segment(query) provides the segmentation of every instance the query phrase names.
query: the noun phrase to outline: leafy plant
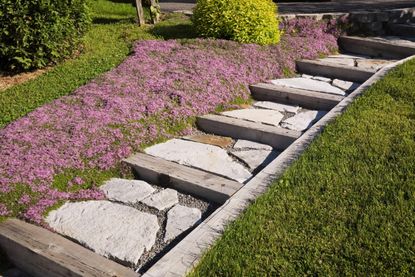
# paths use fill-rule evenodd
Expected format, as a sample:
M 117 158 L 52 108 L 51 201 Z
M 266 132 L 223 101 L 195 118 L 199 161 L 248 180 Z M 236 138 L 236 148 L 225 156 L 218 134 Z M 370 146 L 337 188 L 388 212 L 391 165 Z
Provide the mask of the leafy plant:
M 86 30 L 89 25 L 90 21 L 89 11 L 85 0 L 2 0 L 0 3 L 0 53 L 1 67 L 8 70 L 26 70 L 40 68 L 45 66 L 51 62 L 55 62 L 64 58 L 70 55 L 77 49 L 82 35 Z
M 277 5 L 270 0 L 198 0 L 192 20 L 195 25 L 196 29 L 202 36 L 220 38 L 233 40 L 244 43 L 255 43 L 263 45 L 279 43 L 280 38 L 279 23 L 277 17 Z

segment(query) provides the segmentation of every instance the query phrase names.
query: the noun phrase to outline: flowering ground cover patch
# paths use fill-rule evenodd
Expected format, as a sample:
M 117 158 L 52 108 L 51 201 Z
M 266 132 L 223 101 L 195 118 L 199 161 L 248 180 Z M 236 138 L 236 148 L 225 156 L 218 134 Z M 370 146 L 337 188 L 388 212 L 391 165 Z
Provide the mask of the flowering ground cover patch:
M 313 58 L 335 51 L 337 47 L 334 29 L 323 23 L 318 23 L 308 20 L 287 22 L 281 44 L 272 46 L 261 46 L 221 40 L 158 40 L 140 41 L 135 44 L 133 54 L 116 68 L 73 92 L 37 109 L 0 130 L 0 217 L 17 216 L 42 224 L 42 214 L 62 200 L 99 199 L 105 197 L 96 189 L 101 182 L 120 173 L 120 161 L 145 145 L 188 131 L 195 116 L 211 112 L 220 107 L 229 107 L 232 103 L 248 101 L 249 97 L 248 85 L 293 72 L 296 58 Z

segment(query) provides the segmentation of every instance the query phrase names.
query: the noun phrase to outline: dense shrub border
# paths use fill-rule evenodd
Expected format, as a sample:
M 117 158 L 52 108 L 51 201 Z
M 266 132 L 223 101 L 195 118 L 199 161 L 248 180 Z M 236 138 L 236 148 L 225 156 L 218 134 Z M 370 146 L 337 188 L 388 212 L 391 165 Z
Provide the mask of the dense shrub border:
M 135 9 L 131 4 L 115 3 L 104 0 L 91 0 L 93 24 L 84 37 L 82 43 L 82 51 L 78 56 L 58 64 L 46 73 L 35 79 L 0 92 L 0 128 L 42 105 L 71 92 L 88 81 L 118 65 L 131 52 L 132 42 L 141 39 L 156 39 L 149 28 L 137 28 L 135 21 L 136 14 Z M 184 26 L 187 21 L 183 17 L 174 16 L 156 26 L 161 29 L 166 25 L 172 26 L 171 30 L 175 31 L 174 26 Z
M 65 199 L 98 199 L 104 197 L 96 188 L 102 181 L 119 172 L 115 169 L 120 160 L 139 150 L 141 146 L 185 132 L 191 127 L 189 123 L 194 116 L 214 111 L 218 106 L 225 106 L 238 99 L 247 99 L 249 95 L 248 85 L 271 78 L 283 76 L 284 72 L 293 72 L 296 58 L 312 58 L 335 51 L 337 45 L 335 36 L 327 33 L 327 24 L 304 20 L 288 22 L 281 44 L 276 46 L 263 46 L 220 40 L 168 40 L 139 41 L 134 48 L 134 53 L 119 66 L 72 93 L 43 106 L 0 130 L 0 158 L 3 162 L 0 166 L 0 216 L 20 216 L 40 224 L 42 213 L 48 208 Z
M 7 70 L 26 70 L 40 68 L 45 66 L 51 62 L 55 62 L 71 55 L 78 47 L 82 36 L 89 26 L 90 22 L 90 14 L 85 0 L 50 0 L 46 1 L 32 0 L 2 0 L 0 3 L 0 58 L 1 62 L 0 66 Z
M 230 225 L 224 234 L 204 257 L 190 276 L 362 276 L 413 276 L 415 272 L 415 218 L 415 88 L 415 60 L 411 60 L 395 69 L 386 77 L 367 90 L 364 95 L 354 101 L 343 114 L 327 126 L 323 132 L 279 180 L 275 181 L 269 191 L 254 202 L 237 221 Z

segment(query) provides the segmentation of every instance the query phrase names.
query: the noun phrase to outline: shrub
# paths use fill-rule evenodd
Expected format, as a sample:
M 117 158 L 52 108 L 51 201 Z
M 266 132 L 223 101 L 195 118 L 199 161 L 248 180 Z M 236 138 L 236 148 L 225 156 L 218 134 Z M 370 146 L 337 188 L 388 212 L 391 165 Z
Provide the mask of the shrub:
M 57 61 L 72 54 L 74 50 L 78 47 L 80 39 L 90 23 L 90 19 L 88 9 L 86 5 L 86 0 L 0 0 L 0 52 L 1 68 L 9 70 L 24 70 L 40 68 L 46 66 L 48 63 Z
M 277 6 L 270 0 L 198 0 L 192 20 L 198 33 L 203 36 L 227 39 L 245 43 L 255 43 L 263 45 L 270 44 L 274 44 L 279 42 L 280 38 L 279 24 L 276 16 Z

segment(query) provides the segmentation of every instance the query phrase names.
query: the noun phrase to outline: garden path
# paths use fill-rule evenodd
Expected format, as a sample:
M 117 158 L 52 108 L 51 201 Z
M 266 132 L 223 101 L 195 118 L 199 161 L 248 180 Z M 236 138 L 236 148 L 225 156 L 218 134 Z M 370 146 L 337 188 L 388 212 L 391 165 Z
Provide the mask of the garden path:
M 394 37 L 374 38 L 343 37 L 340 41 L 342 48 L 350 51 L 311 61 L 303 60 L 297 63 L 298 75 L 291 78 L 277 79 L 250 86 L 254 102 L 250 105 L 234 110 L 198 117 L 197 122 L 200 133 L 171 140 L 149 147 L 125 161 L 133 168 L 140 180 L 111 179 L 100 188 L 109 200 L 68 203 L 48 215 L 46 222 L 56 231 L 77 241 L 105 257 L 110 257 L 134 267 L 139 272 L 144 273 L 152 261 L 182 238 L 213 211 L 247 183 L 291 144 L 366 80 L 385 66 L 407 55 L 406 50 L 415 54 L 415 42 Z

